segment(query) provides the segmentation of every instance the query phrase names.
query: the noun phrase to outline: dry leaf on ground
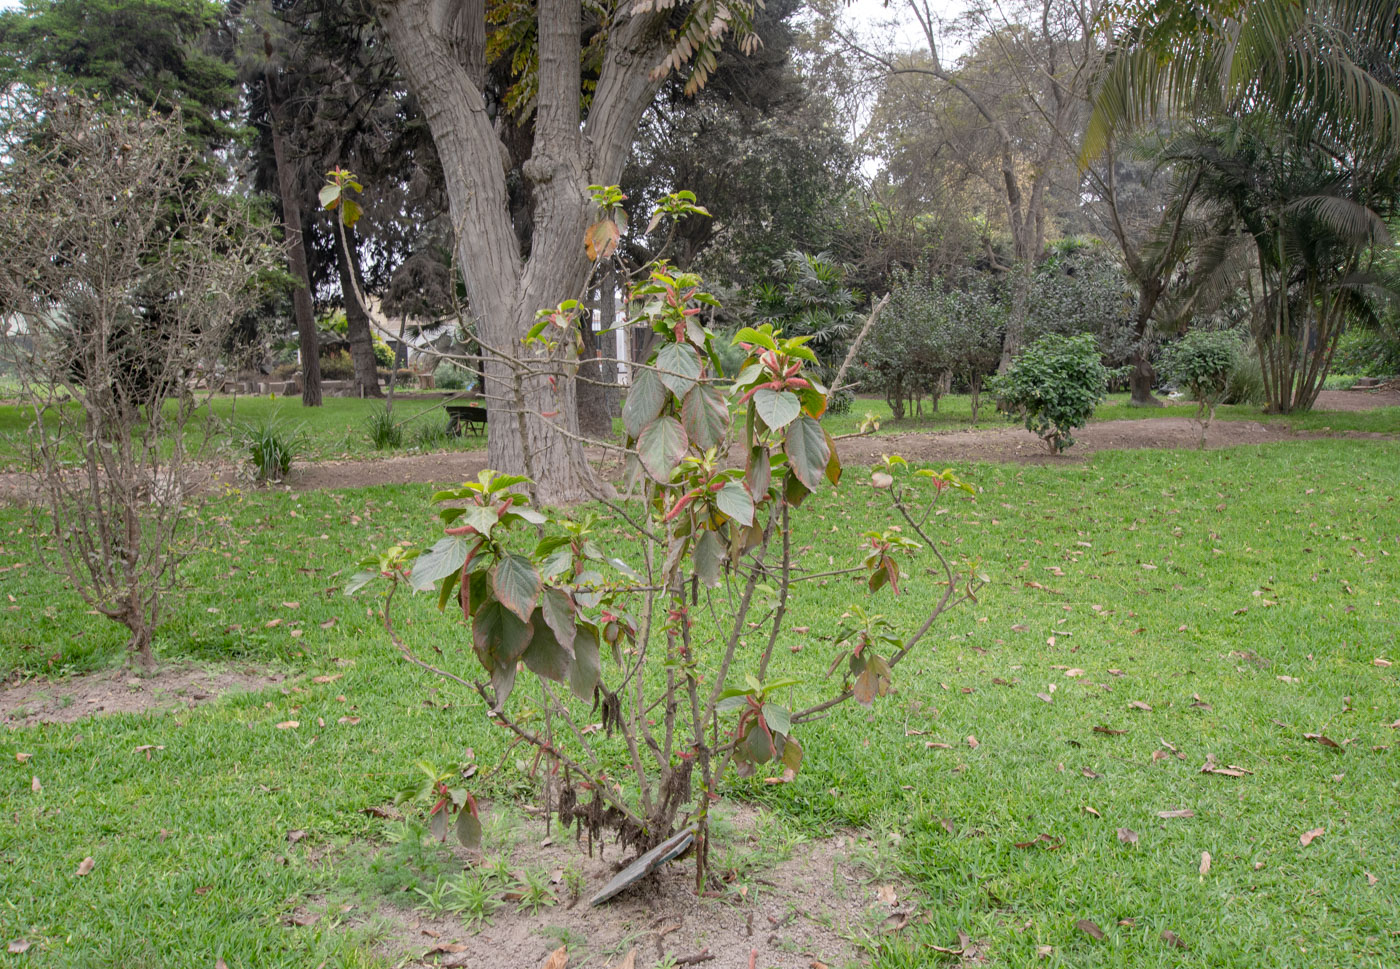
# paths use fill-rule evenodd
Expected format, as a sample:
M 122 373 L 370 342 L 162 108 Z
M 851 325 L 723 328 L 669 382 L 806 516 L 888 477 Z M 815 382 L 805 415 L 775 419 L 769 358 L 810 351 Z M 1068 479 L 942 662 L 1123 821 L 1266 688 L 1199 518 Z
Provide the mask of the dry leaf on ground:
M 542 969 L 565 969 L 568 963 L 567 946 L 561 946 L 550 955 L 541 968 Z
M 30 947 L 32 943 L 24 939 L 16 939 L 9 942 L 7 946 L 7 952 L 11 954 L 21 954 L 27 951 Z
M 1181 949 L 1188 949 L 1186 945 L 1175 933 L 1170 930 L 1163 930 L 1160 937 L 1162 941 L 1173 947 Z
M 1194 818 L 1194 811 L 1190 809 L 1179 809 L 1177 810 L 1161 811 L 1156 813 L 1159 818 L 1166 819 Z
M 1076 927 L 1090 936 L 1095 939 L 1101 941 L 1105 938 L 1105 934 L 1101 928 L 1094 922 L 1088 919 L 1081 919 L 1076 922 Z
M 879 902 L 886 905 L 893 906 L 897 903 L 897 897 L 894 885 L 890 884 L 886 884 L 877 887 L 876 895 Z
M 300 725 L 299 721 L 293 720 L 285 721 L 277 723 L 275 728 L 282 730 L 298 728 Z
M 1204 851 L 1201 856 L 1201 861 L 1199 867 L 1199 872 L 1202 877 L 1208 874 L 1211 866 L 1212 857 L 1209 851 Z
M 76 871 L 76 875 L 80 877 L 85 876 L 91 872 L 95 865 L 95 861 L 93 857 L 87 855 L 80 863 Z
M 612 969 L 635 969 L 636 963 L 637 950 L 633 947 L 622 960 L 612 967 Z
M 1130 829 L 1121 827 L 1117 829 L 1117 836 L 1120 842 L 1128 844 L 1136 844 L 1139 839 L 1138 834 Z
M 1325 828 L 1318 827 L 1304 832 L 1300 837 L 1300 842 L 1302 846 L 1308 846 L 1317 838 L 1325 834 Z

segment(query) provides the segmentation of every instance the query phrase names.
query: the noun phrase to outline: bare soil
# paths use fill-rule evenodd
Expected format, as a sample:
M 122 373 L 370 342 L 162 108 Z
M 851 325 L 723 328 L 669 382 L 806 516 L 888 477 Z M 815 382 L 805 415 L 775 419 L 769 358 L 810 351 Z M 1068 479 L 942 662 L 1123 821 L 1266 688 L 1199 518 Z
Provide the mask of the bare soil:
M 838 450 L 846 466 L 865 466 L 888 454 L 898 453 L 907 459 L 926 462 L 977 461 L 1025 463 L 1073 463 L 1102 450 L 1192 448 L 1198 441 L 1198 428 L 1188 416 L 1094 422 L 1077 432 L 1075 447 L 1065 455 L 1051 455 L 1040 440 L 1020 426 L 955 431 L 890 433 L 838 441 Z M 388 457 L 384 459 L 329 461 L 295 465 L 287 481 L 278 487 L 301 491 L 416 483 L 456 483 L 473 478 L 488 465 L 485 450 Z M 1218 419 L 1210 428 L 1206 447 L 1221 448 L 1317 437 L 1389 438 L 1394 436 L 1362 432 L 1297 432 L 1282 424 Z M 1400 405 L 1400 389 L 1360 391 L 1326 391 L 1320 392 L 1315 411 L 1360 411 Z M 21 473 L 0 474 L 0 498 L 22 499 L 33 490 L 32 479 Z M 210 489 L 238 484 L 235 472 L 228 469 L 210 469 Z M 1194 405 L 1174 401 L 1170 406 L 1189 414 Z M 611 477 L 621 476 L 614 462 Z M 602 451 L 596 451 L 595 463 L 603 458 Z
M 254 668 L 204 668 L 186 665 L 176 665 L 161 669 L 150 675 L 137 674 L 129 670 L 113 670 L 55 680 L 38 679 L 0 685 L 0 722 L 12 728 L 48 723 L 70 723 L 95 714 L 140 713 L 170 709 L 187 709 L 229 693 L 264 689 L 284 682 L 284 675 Z
M 483 969 L 538 969 L 557 948 L 567 945 L 570 967 L 614 968 L 635 948 L 637 969 L 660 963 L 664 958 L 713 957 L 692 963 L 710 969 L 748 969 L 753 951 L 758 966 L 800 969 L 861 965 L 860 949 L 848 940 L 856 935 L 896 932 L 918 917 L 919 904 L 892 877 L 873 878 L 868 866 L 880 847 L 866 833 L 847 831 L 826 839 L 776 842 L 761 813 L 745 806 L 720 805 L 711 855 L 714 872 L 725 879 L 724 890 L 703 898 L 695 894 L 693 861 L 687 855 L 603 905 L 590 909 L 587 899 L 631 859 L 609 844 L 605 857 L 591 857 L 569 830 L 547 838 L 542 820 L 527 819 L 515 827 L 511 846 L 504 850 L 518 876 L 531 869 L 543 876 L 557 900 L 534 913 L 509 901 L 483 925 L 472 927 L 456 917 L 383 904 L 375 915 L 384 931 L 380 947 L 396 964 Z M 468 870 L 478 861 L 460 846 L 456 851 Z

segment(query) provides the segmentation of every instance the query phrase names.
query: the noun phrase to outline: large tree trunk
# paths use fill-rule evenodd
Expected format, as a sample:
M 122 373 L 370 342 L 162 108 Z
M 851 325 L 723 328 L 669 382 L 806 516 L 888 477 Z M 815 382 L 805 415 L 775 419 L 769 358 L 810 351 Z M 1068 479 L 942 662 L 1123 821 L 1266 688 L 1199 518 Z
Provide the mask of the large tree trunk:
M 270 63 L 264 71 L 271 133 L 283 219 L 283 224 L 289 272 L 293 280 L 293 304 L 298 333 L 302 367 L 302 400 L 304 406 L 320 406 L 322 401 L 321 376 L 319 362 L 319 342 L 311 299 L 306 255 L 302 231 L 301 205 L 297 192 L 297 179 L 287 152 L 281 99 L 274 71 Z
M 347 334 L 354 371 L 353 393 L 361 397 L 382 397 L 383 393 L 379 385 L 372 333 L 368 316 L 358 297 L 358 268 L 352 260 L 356 254 L 356 240 L 352 227 L 344 227 L 344 244 L 337 238 L 336 246 L 338 274 L 340 279 L 342 298 L 347 320 Z
M 515 362 L 522 356 L 521 341 L 539 310 L 582 295 L 590 266 L 582 243 L 593 209 L 586 186 L 617 183 L 638 124 L 660 83 L 649 76 L 660 57 L 660 34 L 652 29 L 654 16 L 638 17 L 624 4 L 615 21 L 586 125 L 579 127 L 581 10 L 578 0 L 539 0 L 539 78 L 533 154 L 522 168 L 535 197 L 529 259 L 524 261 L 510 215 L 502 147 L 480 91 L 459 54 L 460 16 L 451 14 L 457 26 L 445 25 L 446 10 L 432 0 L 381 0 L 380 17 L 404 75 L 423 106 L 443 167 L 468 299 L 485 359 L 485 391 L 488 410 L 488 464 L 500 470 L 532 475 L 540 502 L 564 503 L 590 498 L 606 489 L 587 462 L 578 431 L 576 383 L 567 373 L 573 361 L 560 360 L 553 376 L 522 372 Z

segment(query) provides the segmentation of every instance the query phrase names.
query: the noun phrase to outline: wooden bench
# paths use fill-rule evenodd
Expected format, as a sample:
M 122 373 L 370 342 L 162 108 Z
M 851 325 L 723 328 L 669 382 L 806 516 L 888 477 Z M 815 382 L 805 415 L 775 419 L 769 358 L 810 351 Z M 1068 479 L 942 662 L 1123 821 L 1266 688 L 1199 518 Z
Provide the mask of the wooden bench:
M 445 408 L 449 417 L 447 428 L 448 434 L 455 437 L 461 435 L 464 426 L 474 434 L 483 434 L 488 421 L 488 413 L 485 407 L 474 404 L 447 404 Z

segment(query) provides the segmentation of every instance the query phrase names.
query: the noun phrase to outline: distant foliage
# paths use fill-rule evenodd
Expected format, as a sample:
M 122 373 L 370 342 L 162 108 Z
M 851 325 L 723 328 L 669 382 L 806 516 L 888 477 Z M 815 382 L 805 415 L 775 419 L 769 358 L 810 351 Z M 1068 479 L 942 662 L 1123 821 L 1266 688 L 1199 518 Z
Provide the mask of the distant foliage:
M 1054 454 L 1062 452 L 1075 444 L 1071 431 L 1088 423 L 1097 405 L 1105 398 L 1112 372 L 1103 365 L 1097 341 L 1091 333 L 1070 337 L 1050 333 L 1041 337 L 1021 352 L 1004 375 L 994 378 L 991 388 L 1011 412 L 1012 419 L 1023 419 L 1026 427 L 1042 439 Z
M 1204 448 L 1208 426 L 1214 418 L 1216 408 L 1225 395 L 1240 352 L 1240 343 L 1233 334 L 1223 331 L 1194 330 L 1164 349 L 1157 369 L 1165 378 L 1185 389 L 1198 404 L 1196 418 L 1201 432 L 1199 445 Z
M 1035 271 L 1027 315 L 1026 338 L 1031 341 L 1047 333 L 1067 335 L 1090 333 L 1097 337 L 1101 353 L 1111 367 L 1130 361 L 1138 339 L 1136 332 L 1136 292 L 1114 253 L 1101 242 L 1072 238 L 1059 241 Z
M 374 448 L 378 450 L 392 450 L 401 447 L 403 443 L 403 428 L 396 422 L 391 410 L 385 408 L 380 408 L 373 411 L 365 420 L 366 431 Z

